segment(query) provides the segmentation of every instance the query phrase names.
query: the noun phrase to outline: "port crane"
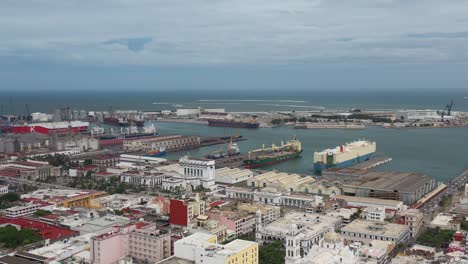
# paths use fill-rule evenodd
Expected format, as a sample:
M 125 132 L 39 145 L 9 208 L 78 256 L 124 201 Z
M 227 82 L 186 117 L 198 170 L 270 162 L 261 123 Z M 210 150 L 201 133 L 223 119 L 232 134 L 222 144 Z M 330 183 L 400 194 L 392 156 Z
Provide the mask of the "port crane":
M 450 103 L 446 105 L 444 110 L 441 111 L 441 118 L 443 119 L 445 115 L 450 116 L 451 116 L 451 112 L 454 104 L 453 98 Z

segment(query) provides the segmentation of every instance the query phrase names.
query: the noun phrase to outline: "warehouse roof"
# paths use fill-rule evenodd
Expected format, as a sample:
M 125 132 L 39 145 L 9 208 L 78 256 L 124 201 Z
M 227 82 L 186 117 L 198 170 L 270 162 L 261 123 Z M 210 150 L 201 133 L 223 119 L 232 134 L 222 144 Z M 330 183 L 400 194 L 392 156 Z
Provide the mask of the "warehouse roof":
M 350 186 L 364 188 L 368 189 L 387 190 L 397 190 L 400 192 L 413 192 L 423 185 L 433 180 L 433 178 L 427 175 L 419 173 L 403 172 L 368 172 L 359 177 L 345 183 L 343 186 Z
M 375 198 L 364 197 L 350 196 L 340 195 L 336 195 L 335 198 L 337 199 L 344 200 L 351 204 L 352 203 L 361 203 L 371 205 L 376 205 L 391 206 L 398 207 L 402 205 L 401 201 L 392 200 L 388 200 Z

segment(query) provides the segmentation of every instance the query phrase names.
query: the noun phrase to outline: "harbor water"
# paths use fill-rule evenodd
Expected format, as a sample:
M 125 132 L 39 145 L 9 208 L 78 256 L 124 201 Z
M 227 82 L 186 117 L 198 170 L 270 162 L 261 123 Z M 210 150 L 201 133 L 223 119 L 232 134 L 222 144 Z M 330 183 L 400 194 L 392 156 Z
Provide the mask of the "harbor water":
M 440 181 L 446 182 L 461 173 L 468 168 L 468 128 L 457 128 L 401 129 L 388 129 L 376 127 L 372 127 L 362 130 L 322 129 L 296 129 L 289 127 L 266 128 L 256 129 L 239 129 L 216 127 L 209 127 L 205 125 L 174 123 L 154 122 L 162 134 L 177 134 L 207 136 L 227 136 L 239 134 L 248 139 L 237 143 L 243 153 L 251 149 L 261 148 L 264 143 L 266 147 L 273 143 L 279 145 L 283 139 L 284 143 L 295 135 L 301 141 L 304 151 L 299 159 L 293 160 L 267 167 L 264 169 L 283 171 L 292 173 L 313 174 L 313 152 L 327 148 L 331 148 L 344 143 L 360 139 L 372 140 L 377 142 L 377 156 L 393 157 L 393 161 L 379 167 L 378 170 L 393 171 L 407 171 L 424 173 L 433 177 Z M 219 146 L 211 146 L 192 150 L 169 153 L 166 158 L 173 159 L 178 159 L 182 156 L 188 154 L 194 157 L 201 157 L 214 150 L 219 150 Z M 225 151 L 226 146 L 222 146 Z

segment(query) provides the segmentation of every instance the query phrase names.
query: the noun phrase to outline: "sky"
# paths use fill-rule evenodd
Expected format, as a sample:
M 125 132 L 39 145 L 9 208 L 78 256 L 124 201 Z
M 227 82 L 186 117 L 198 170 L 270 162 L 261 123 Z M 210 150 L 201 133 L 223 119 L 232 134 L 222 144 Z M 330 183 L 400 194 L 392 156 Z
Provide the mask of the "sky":
M 98 1 L 78 0 L 1 0 L 0 8 L 0 90 L 99 90 L 248 89 L 268 90 L 273 89 L 327 89 L 371 89 L 449 89 L 468 90 L 468 1 L 464 0 L 262 0 L 102 0 Z

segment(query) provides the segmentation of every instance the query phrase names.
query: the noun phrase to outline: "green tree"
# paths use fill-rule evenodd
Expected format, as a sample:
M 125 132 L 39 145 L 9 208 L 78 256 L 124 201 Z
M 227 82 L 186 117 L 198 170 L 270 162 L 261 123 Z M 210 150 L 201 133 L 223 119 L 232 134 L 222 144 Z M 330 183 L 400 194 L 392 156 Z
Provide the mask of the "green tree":
M 39 209 L 34 213 L 35 216 L 40 217 L 46 216 L 52 214 L 52 212 L 47 210 Z
M 18 231 L 16 228 L 10 225 L 4 227 L 0 227 L 0 241 L 5 247 L 10 248 L 15 248 L 22 245 L 26 245 L 32 243 L 42 240 L 42 239 L 34 230 L 28 229 L 22 229 Z
M 423 233 L 418 237 L 417 242 L 419 244 L 432 247 L 441 248 L 445 248 L 452 239 L 453 235 L 456 232 L 452 230 L 442 230 L 438 228 L 432 229 L 434 228 L 427 228 L 424 233 Z
M 19 195 L 16 193 L 11 192 L 6 194 L 5 194 L 1 196 L 0 197 L 0 201 L 11 202 L 9 203 L 14 202 L 20 200 L 20 195 Z
M 259 264 L 283 264 L 285 259 L 286 252 L 284 247 L 281 243 L 280 241 L 272 241 L 270 244 L 263 246 L 260 247 L 259 252 Z

